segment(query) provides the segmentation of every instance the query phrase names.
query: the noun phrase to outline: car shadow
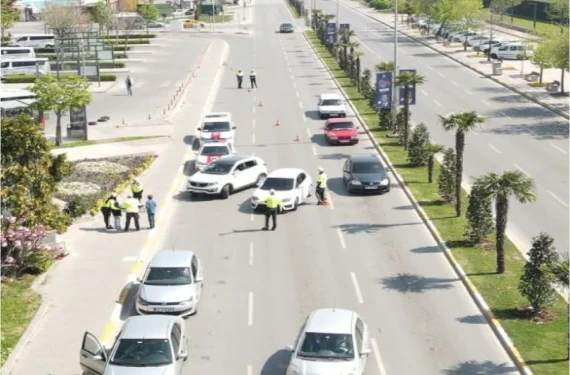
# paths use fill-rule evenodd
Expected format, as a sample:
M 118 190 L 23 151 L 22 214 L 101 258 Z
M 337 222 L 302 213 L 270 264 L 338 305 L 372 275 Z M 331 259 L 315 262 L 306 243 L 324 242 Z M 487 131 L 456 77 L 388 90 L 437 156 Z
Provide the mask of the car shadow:
M 330 154 L 322 154 L 318 156 L 319 159 L 324 160 L 344 160 L 349 157 L 349 155 L 344 153 L 332 153 Z
M 318 111 L 312 110 L 307 110 L 309 111 L 305 111 L 305 116 L 310 119 L 315 120 L 321 120 L 320 116 Z
M 190 160 L 185 162 L 183 168 L 183 172 L 185 176 L 189 177 L 196 173 L 197 172 L 195 160 Z
M 350 195 L 347 190 L 342 177 L 337 177 L 335 178 L 329 178 L 327 181 L 327 186 L 329 190 L 335 194 L 335 195 L 348 197 Z
M 248 198 L 239 204 L 238 205 L 238 212 L 242 213 L 243 214 L 256 214 L 256 213 L 251 207 L 250 202 L 250 198 Z
M 261 370 L 260 375 L 285 375 L 287 368 L 289 362 L 292 354 L 290 350 L 282 349 L 276 352 L 267 359 L 263 366 Z
M 119 296 L 119 300 L 116 302 L 122 302 L 122 305 L 120 315 L 120 319 L 124 321 L 125 320 L 130 317 L 138 315 L 136 308 L 136 299 L 140 289 L 140 283 L 136 280 L 125 285 L 125 287 Z

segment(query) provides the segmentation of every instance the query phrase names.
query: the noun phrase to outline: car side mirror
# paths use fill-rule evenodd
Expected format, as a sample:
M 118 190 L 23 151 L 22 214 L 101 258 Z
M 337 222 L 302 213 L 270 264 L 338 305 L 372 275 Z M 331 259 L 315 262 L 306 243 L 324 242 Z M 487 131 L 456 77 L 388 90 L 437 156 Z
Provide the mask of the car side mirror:
M 234 130 L 238 128 L 236 126 L 232 126 L 232 130 Z
M 203 277 L 196 277 L 195 280 L 196 283 L 200 283 L 203 282 Z
M 188 357 L 188 353 L 180 353 L 179 355 L 178 353 L 177 359 L 180 360 L 186 360 Z
M 197 130 L 200 131 L 203 129 L 200 127 L 198 127 Z
M 292 345 L 289 345 L 285 347 L 285 351 L 286 350 L 293 352 L 294 349 Z
M 360 130 L 360 127 L 358 126 L 355 128 L 358 130 Z
M 362 349 L 361 353 L 359 354 L 364 355 L 368 355 L 372 352 L 371 351 L 370 349 Z
M 136 280 L 137 282 L 142 283 L 142 278 L 141 277 L 137 277 Z

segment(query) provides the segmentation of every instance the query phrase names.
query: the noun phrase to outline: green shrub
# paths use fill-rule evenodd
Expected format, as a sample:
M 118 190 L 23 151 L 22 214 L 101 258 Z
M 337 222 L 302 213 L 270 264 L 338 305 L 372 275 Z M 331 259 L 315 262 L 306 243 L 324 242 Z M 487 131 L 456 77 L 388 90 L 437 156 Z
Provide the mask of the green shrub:
M 34 48 L 36 55 L 41 54 L 55 54 L 56 53 L 54 48 Z M 124 52 L 130 50 L 130 48 L 124 44 L 122 44 L 120 45 L 115 45 L 114 49 L 115 53 L 119 52 L 120 53 L 126 53 Z
M 125 68 L 126 64 L 122 62 L 117 62 L 113 64 L 112 62 L 101 62 L 99 63 L 100 69 L 102 69 Z M 74 62 L 67 62 L 62 64 L 62 69 L 60 70 L 77 70 L 78 66 L 78 64 Z M 56 70 L 59 64 L 57 63 L 51 63 L 51 69 L 52 71 Z
M 51 266 L 55 260 L 55 255 L 50 251 L 44 250 L 38 251 L 40 250 L 30 252 L 24 261 L 25 269 L 28 272 L 32 274 L 40 274 L 46 272 Z
M 86 213 L 87 213 L 88 208 L 86 204 L 81 198 L 81 197 L 76 196 L 71 199 L 67 204 L 63 211 L 67 214 L 72 218 L 74 219 L 80 217 Z
M 8 75 L 3 77 L 3 83 L 9 84 L 14 83 L 34 83 L 36 79 L 36 75 Z M 100 78 L 102 82 L 113 82 L 117 80 L 117 76 L 113 74 L 101 74 Z M 97 82 L 98 80 L 97 76 L 86 76 L 87 80 L 91 82 Z M 71 75 L 66 73 L 60 75 Z M 56 73 L 51 73 L 54 75 Z
M 44 53 L 46 54 L 36 54 L 37 59 L 38 58 L 47 58 L 50 62 L 53 61 L 57 61 L 57 56 L 54 52 L 54 54 L 50 54 Z M 116 53 L 114 57 L 116 58 L 114 59 L 127 59 L 128 57 L 126 54 L 122 53 Z M 70 63 L 72 62 L 76 62 L 74 60 L 68 57 L 68 59 L 64 61 Z M 94 55 L 93 58 L 95 57 Z
M 131 39 L 125 40 L 119 39 L 118 41 L 113 39 L 107 39 L 103 41 L 105 42 L 103 43 L 110 45 L 122 46 L 129 45 L 137 45 L 150 44 L 150 40 L 138 39 Z
M 369 3 L 374 9 L 379 10 L 390 9 L 392 6 L 392 2 L 389 0 L 373 0 Z
M 132 34 L 128 35 L 122 34 L 116 35 L 110 34 L 107 39 L 111 39 L 115 38 L 122 39 L 127 39 L 127 35 L 129 39 L 150 39 L 155 38 L 158 36 L 155 34 Z
M 465 235 L 471 243 L 479 243 L 490 235 L 494 227 L 492 207 L 492 200 L 485 196 L 484 192 L 478 184 L 475 184 L 472 188 L 468 200 L 468 206 L 466 214 L 467 224 Z
M 416 167 L 421 166 L 425 166 L 427 163 L 428 155 L 425 150 L 425 145 L 430 144 L 430 134 L 426 125 L 421 123 L 416 126 L 412 132 L 409 143 L 408 150 L 408 159 L 411 165 Z
M 440 169 L 440 173 L 438 181 L 438 188 L 439 194 L 442 200 L 447 203 L 455 203 L 455 186 L 456 164 L 455 152 L 453 148 L 449 148 L 445 151 L 442 163 Z

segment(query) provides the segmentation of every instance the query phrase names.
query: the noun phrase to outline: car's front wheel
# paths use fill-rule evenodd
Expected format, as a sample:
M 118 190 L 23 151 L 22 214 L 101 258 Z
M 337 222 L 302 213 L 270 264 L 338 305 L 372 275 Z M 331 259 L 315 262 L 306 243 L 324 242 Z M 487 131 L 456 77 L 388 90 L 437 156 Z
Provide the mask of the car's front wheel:
M 293 209 L 292 207 L 292 211 L 296 211 L 298 207 L 299 203 L 299 198 L 296 198 L 294 204 Z
M 227 199 L 231 193 L 231 186 L 228 184 L 223 187 L 221 191 L 220 196 L 223 199 Z

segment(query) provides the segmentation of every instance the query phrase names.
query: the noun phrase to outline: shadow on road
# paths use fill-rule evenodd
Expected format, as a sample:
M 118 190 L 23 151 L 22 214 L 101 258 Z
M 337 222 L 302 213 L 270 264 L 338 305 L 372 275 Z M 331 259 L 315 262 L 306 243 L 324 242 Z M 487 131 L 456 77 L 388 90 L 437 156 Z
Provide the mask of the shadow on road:
M 284 349 L 279 350 L 272 355 L 268 359 L 264 364 L 261 370 L 260 375 L 285 375 L 288 364 L 291 357 L 291 351 Z
M 339 196 L 343 196 L 346 197 L 350 196 L 350 195 L 347 190 L 342 177 L 337 177 L 333 178 L 329 178 L 327 182 L 327 186 L 330 191 Z
M 411 249 L 410 252 L 418 254 L 429 254 L 438 253 L 442 252 L 442 249 L 438 246 L 424 246 L 426 247 L 422 247 Z
M 446 279 L 427 277 L 406 273 L 400 273 L 395 276 L 385 277 L 378 280 L 379 283 L 382 284 L 384 289 L 388 289 L 403 293 L 422 293 L 431 290 L 444 290 L 449 289 L 453 286 L 450 284 L 459 280 L 457 279 Z
M 120 316 L 120 320 L 125 320 L 132 316 L 139 315 L 136 311 L 136 300 L 138 293 L 140 289 L 140 284 L 137 282 L 133 282 L 126 285 L 129 291 L 122 305 Z
M 251 202 L 250 198 L 245 199 L 242 203 L 238 204 L 238 212 L 242 213 L 243 214 L 252 214 L 252 213 L 256 214 L 256 213 L 251 207 L 250 202 Z
M 471 324 L 488 324 L 487 321 L 483 315 L 479 314 L 475 315 L 470 315 L 458 318 L 456 320 L 462 323 Z
M 517 371 L 516 367 L 503 363 L 499 364 L 491 361 L 466 361 L 460 363 L 453 368 L 444 371 L 445 374 L 450 375 L 477 375 L 481 374 L 490 375 L 495 375 L 512 373 Z
M 190 161 L 185 161 L 183 168 L 183 172 L 185 176 L 189 177 L 196 173 L 197 172 L 196 168 L 196 164 L 195 160 L 188 160 Z
M 504 125 L 499 128 L 485 128 L 481 133 L 488 133 L 504 135 L 528 135 L 540 140 L 567 140 L 569 133 L 568 123 L 554 121 L 550 122 L 543 121 L 539 123 L 529 124 Z
M 350 234 L 354 234 L 363 233 L 370 234 L 375 233 L 380 230 L 386 228 L 403 226 L 424 225 L 423 222 L 413 222 L 411 223 L 382 224 L 355 223 L 349 224 L 343 224 L 333 227 L 336 228 L 340 228 L 343 233 Z
M 314 143 L 319 146 L 324 147 L 329 147 L 329 145 L 325 138 L 324 134 L 313 134 L 311 137 L 311 142 Z
M 310 119 L 315 120 L 321 120 L 320 116 L 318 112 L 319 111 L 311 110 L 307 110 L 309 111 L 305 111 L 305 116 Z
M 333 153 L 329 154 L 322 154 L 318 156 L 319 159 L 326 160 L 344 160 L 348 158 L 349 156 L 348 154 L 342 153 Z

